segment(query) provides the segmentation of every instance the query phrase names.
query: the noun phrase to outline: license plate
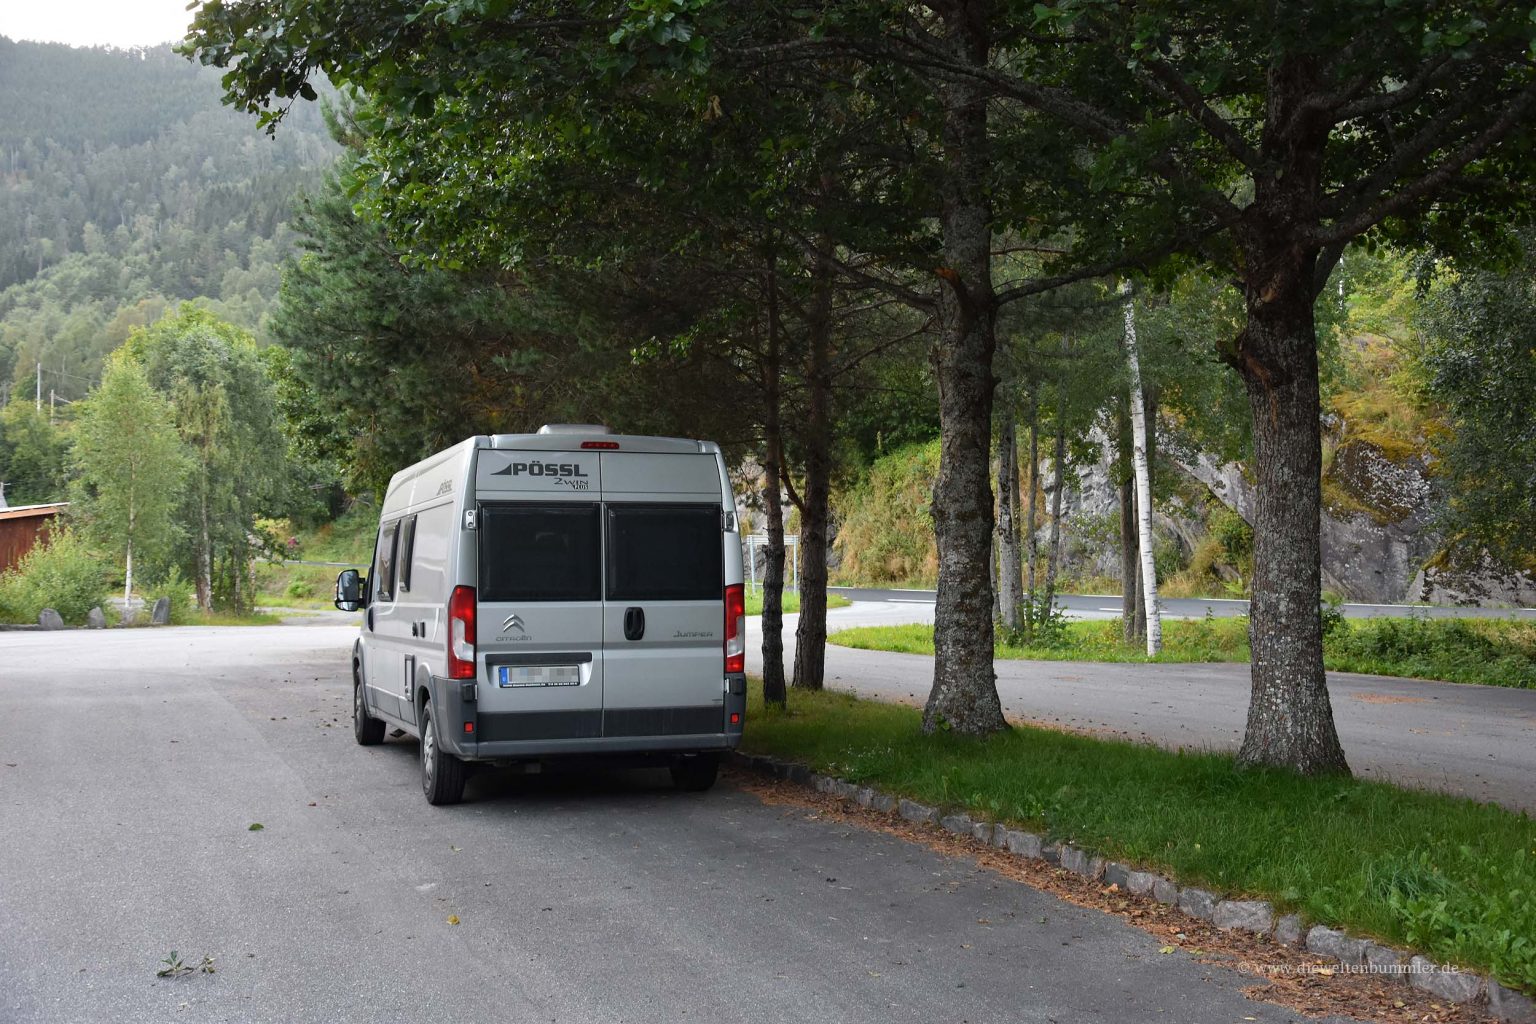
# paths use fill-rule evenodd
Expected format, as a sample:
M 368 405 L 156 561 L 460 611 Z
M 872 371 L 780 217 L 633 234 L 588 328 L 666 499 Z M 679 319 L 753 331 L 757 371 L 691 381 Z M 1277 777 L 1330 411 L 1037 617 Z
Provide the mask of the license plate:
M 498 682 L 501 687 L 527 687 L 576 686 L 581 684 L 579 665 L 560 665 L 558 666 L 500 666 Z

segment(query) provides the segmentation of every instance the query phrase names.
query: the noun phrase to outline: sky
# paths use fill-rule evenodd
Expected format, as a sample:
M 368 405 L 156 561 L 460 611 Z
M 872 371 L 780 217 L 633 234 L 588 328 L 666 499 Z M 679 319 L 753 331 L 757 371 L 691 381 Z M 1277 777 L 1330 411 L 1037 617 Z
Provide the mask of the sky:
M 80 46 L 108 45 L 124 47 L 161 43 L 181 39 L 193 15 L 186 9 L 188 0 L 0 0 L 0 34 L 15 40 L 59 42 Z

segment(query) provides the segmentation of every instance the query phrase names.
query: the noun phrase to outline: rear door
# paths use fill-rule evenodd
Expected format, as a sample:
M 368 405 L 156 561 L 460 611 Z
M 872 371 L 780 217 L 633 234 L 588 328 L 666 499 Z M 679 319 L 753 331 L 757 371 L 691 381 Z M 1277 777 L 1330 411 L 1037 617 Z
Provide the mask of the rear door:
M 603 455 L 605 567 L 604 645 L 606 736 L 711 733 L 723 730 L 723 522 L 718 468 L 712 456 L 689 454 L 608 453 Z
M 596 454 L 488 451 L 481 454 L 477 475 L 478 606 L 476 647 L 482 660 L 479 704 L 481 741 L 581 738 L 601 736 L 604 677 L 602 636 L 601 515 Z M 542 467 L 537 476 L 526 471 L 529 464 Z

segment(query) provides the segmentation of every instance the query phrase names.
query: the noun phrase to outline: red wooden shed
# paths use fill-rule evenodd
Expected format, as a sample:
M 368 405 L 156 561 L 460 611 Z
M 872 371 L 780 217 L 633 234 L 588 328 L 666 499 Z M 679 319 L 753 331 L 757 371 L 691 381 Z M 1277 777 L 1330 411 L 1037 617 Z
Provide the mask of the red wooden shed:
M 45 538 L 68 503 L 53 503 L 15 507 L 0 507 L 0 573 L 13 568 L 34 546 Z

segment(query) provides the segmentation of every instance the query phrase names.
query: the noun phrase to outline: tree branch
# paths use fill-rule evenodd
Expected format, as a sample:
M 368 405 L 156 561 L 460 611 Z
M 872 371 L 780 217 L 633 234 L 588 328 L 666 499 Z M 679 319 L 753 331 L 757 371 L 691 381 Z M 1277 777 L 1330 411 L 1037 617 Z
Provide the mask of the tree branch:
M 1206 103 L 1200 93 L 1172 66 L 1161 60 L 1154 60 L 1144 65 L 1163 87 L 1164 94 L 1177 101 L 1193 119 L 1235 159 L 1247 169 L 1256 172 L 1261 164 L 1261 157 L 1237 128 Z
M 1536 104 L 1536 82 L 1532 82 L 1516 95 L 1489 126 L 1433 169 L 1396 193 L 1386 196 L 1355 214 L 1314 233 L 1311 241 L 1324 247 L 1352 239 L 1386 218 L 1402 210 L 1455 179 L 1462 169 L 1511 132 L 1519 122 Z

